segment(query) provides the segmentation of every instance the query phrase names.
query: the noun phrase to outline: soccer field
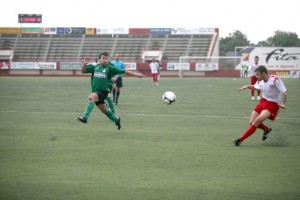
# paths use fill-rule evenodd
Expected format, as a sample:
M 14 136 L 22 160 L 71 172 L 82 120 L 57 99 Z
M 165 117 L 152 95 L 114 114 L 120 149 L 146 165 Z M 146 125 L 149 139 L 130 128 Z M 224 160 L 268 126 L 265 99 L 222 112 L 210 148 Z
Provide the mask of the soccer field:
M 122 118 L 122 128 L 118 131 L 115 124 L 111 121 L 95 107 L 87 124 L 82 124 L 75 119 L 83 113 L 90 90 L 90 77 L 75 78 L 66 77 L 0 77 L 0 200 L 38 200 L 47 199 L 64 200 L 68 199 L 77 200 L 185 200 L 215 199 L 246 200 L 296 200 L 300 199 L 300 108 L 299 104 L 300 94 L 300 79 L 283 79 L 289 93 L 286 110 L 282 110 L 274 122 L 267 120 L 266 124 L 271 125 L 273 130 L 266 141 L 261 141 L 262 131 L 258 130 L 238 147 L 233 146 L 232 139 L 241 135 L 249 125 L 249 117 L 257 101 L 250 101 L 250 90 L 238 92 L 238 88 L 249 83 L 249 79 L 215 78 L 161 78 L 159 86 L 152 86 L 152 79 L 124 78 L 119 103 L 115 108 L 116 113 Z M 175 104 L 166 105 L 161 101 L 162 94 L 168 90 L 174 91 L 177 97 Z

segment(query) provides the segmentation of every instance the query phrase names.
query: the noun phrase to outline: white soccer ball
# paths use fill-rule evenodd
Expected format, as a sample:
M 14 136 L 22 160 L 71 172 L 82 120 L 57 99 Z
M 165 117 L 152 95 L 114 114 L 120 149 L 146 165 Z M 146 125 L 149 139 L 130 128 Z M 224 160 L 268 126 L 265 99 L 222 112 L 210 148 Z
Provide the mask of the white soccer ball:
M 163 102 L 168 105 L 169 105 L 175 102 L 176 98 L 176 96 L 174 92 L 170 91 L 166 91 L 163 95 L 162 98 Z

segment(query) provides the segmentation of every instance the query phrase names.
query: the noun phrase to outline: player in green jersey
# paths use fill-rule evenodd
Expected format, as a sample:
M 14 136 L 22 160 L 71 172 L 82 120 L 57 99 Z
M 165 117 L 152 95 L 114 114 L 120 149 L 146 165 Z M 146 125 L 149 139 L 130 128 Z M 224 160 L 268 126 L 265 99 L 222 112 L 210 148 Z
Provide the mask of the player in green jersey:
M 121 127 L 121 118 L 115 115 L 111 110 L 107 109 L 105 102 L 110 91 L 109 86 L 109 81 L 113 77 L 118 74 L 126 74 L 131 76 L 135 76 L 141 78 L 145 76 L 141 73 L 131 71 L 124 69 L 120 69 L 116 68 L 113 64 L 109 62 L 109 54 L 106 52 L 99 54 L 99 63 L 95 66 L 89 64 L 90 60 L 89 58 L 84 58 L 83 63 L 82 69 L 82 73 L 93 73 L 92 84 L 92 93 L 88 97 L 89 102 L 94 102 L 101 111 L 103 113 L 110 119 L 114 121 L 119 130 Z
M 83 116 L 78 117 L 77 120 L 83 123 L 87 123 L 89 117 L 94 107 L 95 103 L 93 102 L 88 102 L 88 103 L 85 108 L 85 110 Z M 108 96 L 105 101 L 108 108 L 114 113 L 114 107 L 113 103 L 111 99 L 111 93 L 113 86 L 113 81 L 114 83 L 116 79 L 114 76 L 110 81 L 109 79 L 109 84 L 110 94 L 109 92 Z M 96 66 L 98 62 L 98 57 L 93 65 Z M 92 87 L 93 74 L 92 72 L 91 77 L 91 85 Z

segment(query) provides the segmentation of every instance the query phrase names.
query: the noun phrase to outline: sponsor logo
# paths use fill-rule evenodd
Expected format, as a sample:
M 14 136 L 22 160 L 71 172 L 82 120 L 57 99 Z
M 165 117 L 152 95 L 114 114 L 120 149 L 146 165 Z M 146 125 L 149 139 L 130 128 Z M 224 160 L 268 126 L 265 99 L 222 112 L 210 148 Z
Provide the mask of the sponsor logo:
M 299 56 L 296 55 L 300 55 L 300 53 L 296 53 L 292 54 L 286 53 L 285 54 L 284 49 L 275 49 L 275 50 L 271 52 L 266 54 L 267 55 L 266 59 L 266 62 L 267 64 L 270 59 L 273 59 L 277 61 L 284 61 L 299 60 Z
M 104 72 L 106 71 L 102 72 L 96 72 L 94 73 L 94 77 L 99 78 L 107 78 L 107 74 Z

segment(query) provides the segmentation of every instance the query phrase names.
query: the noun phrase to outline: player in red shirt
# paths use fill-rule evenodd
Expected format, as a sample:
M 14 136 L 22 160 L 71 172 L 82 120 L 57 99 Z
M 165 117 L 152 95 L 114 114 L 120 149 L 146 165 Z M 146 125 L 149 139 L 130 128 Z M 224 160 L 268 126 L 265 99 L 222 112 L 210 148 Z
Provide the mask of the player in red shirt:
M 274 120 L 278 114 L 280 108 L 285 109 L 287 105 L 285 105 L 287 98 L 287 90 L 284 84 L 281 79 L 276 76 L 269 74 L 265 66 L 261 65 L 255 70 L 258 81 L 253 85 L 247 85 L 240 88 L 239 91 L 247 89 L 254 89 L 262 92 L 262 98 L 254 109 L 251 115 L 250 120 L 250 127 L 238 138 L 233 140 L 234 146 L 239 146 L 244 140 L 255 132 L 258 127 L 264 131 L 263 135 L 262 140 L 266 140 L 268 135 L 272 131 L 271 127 L 266 126 L 263 122 L 267 119 Z

